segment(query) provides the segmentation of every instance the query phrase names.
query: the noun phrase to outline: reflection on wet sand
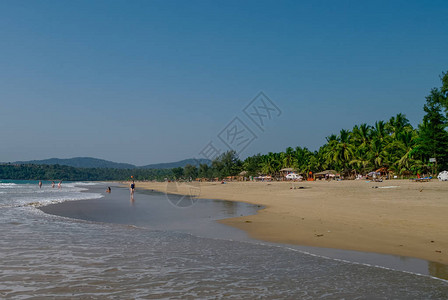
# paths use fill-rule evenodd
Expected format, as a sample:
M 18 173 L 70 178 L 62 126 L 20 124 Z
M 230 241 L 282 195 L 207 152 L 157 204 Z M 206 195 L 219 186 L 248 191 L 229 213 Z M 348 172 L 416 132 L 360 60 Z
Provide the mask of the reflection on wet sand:
M 439 278 L 448 280 L 448 265 L 440 264 L 442 263 L 432 262 L 428 262 L 428 271 L 431 276 Z

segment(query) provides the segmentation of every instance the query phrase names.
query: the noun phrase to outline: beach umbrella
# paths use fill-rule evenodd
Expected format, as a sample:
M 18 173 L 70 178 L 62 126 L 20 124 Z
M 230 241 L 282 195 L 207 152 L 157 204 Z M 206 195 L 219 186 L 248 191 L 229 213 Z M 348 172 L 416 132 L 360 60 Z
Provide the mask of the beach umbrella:
M 303 178 L 303 177 L 295 173 L 291 173 L 285 176 L 287 177 L 285 178 L 290 179 L 299 179 Z
M 439 180 L 440 181 L 448 181 L 448 171 L 443 171 L 439 173 L 437 177 Z

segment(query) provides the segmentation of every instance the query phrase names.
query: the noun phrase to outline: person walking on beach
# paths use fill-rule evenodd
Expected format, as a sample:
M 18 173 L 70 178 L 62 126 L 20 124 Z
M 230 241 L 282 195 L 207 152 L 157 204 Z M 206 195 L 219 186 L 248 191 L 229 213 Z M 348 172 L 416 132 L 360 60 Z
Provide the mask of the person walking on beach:
M 39 188 L 42 188 L 42 181 L 39 181 L 38 186 L 39 184 Z

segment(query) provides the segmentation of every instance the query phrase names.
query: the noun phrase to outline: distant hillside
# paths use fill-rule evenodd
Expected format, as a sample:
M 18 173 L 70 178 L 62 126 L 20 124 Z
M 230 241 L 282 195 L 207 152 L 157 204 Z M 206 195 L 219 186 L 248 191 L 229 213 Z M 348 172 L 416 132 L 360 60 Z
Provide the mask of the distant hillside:
M 64 159 L 52 158 L 43 160 L 21 161 L 14 162 L 13 164 L 24 164 L 47 165 L 59 165 L 75 167 L 80 168 L 105 168 L 128 169 L 134 169 L 138 168 L 145 169 L 169 169 L 179 167 L 183 167 L 188 164 L 195 165 L 202 164 L 206 164 L 210 165 L 211 161 L 207 159 L 201 159 L 197 160 L 193 159 L 186 159 L 181 161 L 175 162 L 154 164 L 138 167 L 134 165 L 125 163 L 118 163 L 101 159 L 94 158 L 88 157 L 75 157 L 77 158 Z
M 197 166 L 200 164 L 205 164 L 210 165 L 211 161 L 207 159 L 186 159 L 176 162 L 166 163 L 152 164 L 140 167 L 138 168 L 151 169 L 170 169 L 179 167 L 183 167 L 188 164 L 192 165 Z
M 22 161 L 14 162 L 14 164 L 26 164 L 49 165 L 54 165 L 56 164 L 68 166 L 80 168 L 106 168 L 129 169 L 133 169 L 137 166 L 130 164 L 122 163 L 118 163 L 101 159 L 94 158 L 88 157 L 76 157 L 74 158 L 66 159 L 62 159 L 54 158 L 42 160 Z

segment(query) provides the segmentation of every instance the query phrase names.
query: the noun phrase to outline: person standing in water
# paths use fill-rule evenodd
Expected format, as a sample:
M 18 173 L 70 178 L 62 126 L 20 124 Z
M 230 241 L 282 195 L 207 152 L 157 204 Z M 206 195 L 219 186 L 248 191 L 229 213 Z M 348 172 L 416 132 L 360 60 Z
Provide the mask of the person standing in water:
M 42 188 L 42 181 L 39 181 L 38 186 L 39 184 L 39 188 Z
M 62 185 L 62 179 L 58 184 L 58 189 L 61 189 Z
M 53 180 L 52 182 L 52 188 L 56 187 L 55 186 L 55 182 Z
M 130 185 L 130 191 L 131 201 L 135 200 L 134 199 L 135 184 L 134 179 Z

